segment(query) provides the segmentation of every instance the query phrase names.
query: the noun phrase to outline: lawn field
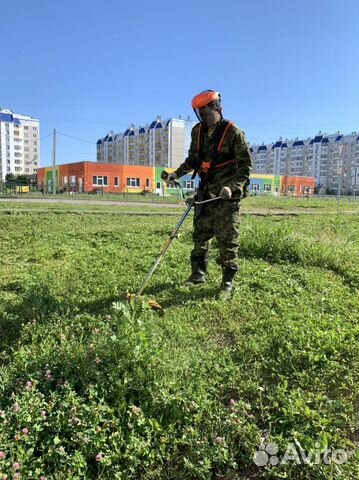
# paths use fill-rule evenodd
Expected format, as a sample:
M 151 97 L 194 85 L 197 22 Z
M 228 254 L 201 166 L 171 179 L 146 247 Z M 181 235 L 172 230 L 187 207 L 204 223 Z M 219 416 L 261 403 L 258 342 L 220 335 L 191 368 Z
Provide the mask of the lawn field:
M 53 480 L 201 480 L 276 479 L 307 480 L 359 478 L 359 216 L 337 214 L 334 202 L 325 214 L 280 216 L 254 216 L 242 213 L 241 268 L 233 301 L 222 303 L 215 299 L 220 279 L 215 242 L 212 243 L 208 284 L 193 289 L 182 285 L 188 275 L 192 225 L 189 217 L 153 276 L 141 302 L 127 304 L 126 292 L 136 292 L 180 217 L 182 209 L 170 208 L 171 215 L 150 215 L 159 209 L 148 207 L 146 216 L 134 207 L 131 214 L 104 215 L 98 205 L 86 216 L 87 206 L 63 207 L 61 216 L 43 204 L 30 205 L 28 213 L 11 204 L 9 212 L 0 212 L 0 479 Z M 155 298 L 165 310 L 162 315 L 148 307 L 147 298 Z
M 136 194 L 109 194 L 99 195 L 77 194 L 72 196 L 64 194 L 60 195 L 43 195 L 39 193 L 33 193 L 28 195 L 16 196 L 0 196 L 0 210 L 6 209 L 23 208 L 26 202 L 26 209 L 33 208 L 38 208 L 37 203 L 44 204 L 44 201 L 55 202 L 47 207 L 51 209 L 59 209 L 74 208 L 86 202 L 93 209 L 103 209 L 105 205 L 114 209 L 121 208 L 121 203 L 125 203 L 145 205 L 154 204 L 158 206 L 165 204 L 175 207 L 180 207 L 184 204 L 178 189 L 177 195 L 160 196 L 153 194 L 149 194 L 145 196 Z M 359 196 L 342 196 L 338 202 L 338 197 L 334 196 L 313 196 L 308 198 L 302 197 L 281 196 L 275 197 L 271 194 L 264 194 L 256 196 L 252 195 L 247 198 L 242 207 L 244 211 L 259 211 L 294 210 L 300 212 L 312 211 L 313 212 L 345 212 L 349 211 L 359 213 Z

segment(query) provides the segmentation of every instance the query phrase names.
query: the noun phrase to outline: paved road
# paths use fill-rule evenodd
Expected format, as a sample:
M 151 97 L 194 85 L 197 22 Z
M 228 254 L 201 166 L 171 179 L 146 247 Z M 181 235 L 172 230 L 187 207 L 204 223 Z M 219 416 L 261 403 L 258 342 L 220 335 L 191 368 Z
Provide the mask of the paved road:
M 166 208 L 167 207 L 174 208 L 178 207 L 183 208 L 183 203 L 180 204 L 172 203 L 140 202 L 130 201 L 115 201 L 105 200 L 101 201 L 97 200 L 75 199 L 46 198 L 34 198 L 12 197 L 5 198 L 0 198 L 0 202 L 5 203 L 36 203 L 43 204 L 41 203 L 60 204 L 87 205 L 115 206 L 140 206 L 144 207 L 146 206 L 157 207 L 161 208 L 162 207 Z

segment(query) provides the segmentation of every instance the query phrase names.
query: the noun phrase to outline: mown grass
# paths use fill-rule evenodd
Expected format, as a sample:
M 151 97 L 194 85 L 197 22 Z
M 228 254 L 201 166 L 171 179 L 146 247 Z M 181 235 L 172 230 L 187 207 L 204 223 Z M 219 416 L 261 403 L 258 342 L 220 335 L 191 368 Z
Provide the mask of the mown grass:
M 220 274 L 213 243 L 208 284 L 195 290 L 181 285 L 189 272 L 188 259 L 191 248 L 191 221 L 187 222 L 166 255 L 145 292 L 148 297 L 155 297 L 165 310 L 163 317 L 149 309 L 146 302 L 126 304 L 126 292 L 137 290 L 176 222 L 175 218 L 158 217 L 86 215 L 56 215 L 50 211 L 38 217 L 27 215 L 0 215 L 0 452 L 0 474 L 11 479 L 16 471 L 29 480 L 45 476 L 48 480 L 83 479 L 242 479 L 246 478 L 329 479 L 357 479 L 359 474 L 358 437 L 359 325 L 359 275 L 358 258 L 359 219 L 355 216 L 242 217 L 241 264 L 234 301 L 222 303 L 215 300 Z M 291 460 L 275 466 L 257 466 L 253 460 L 261 445 L 276 442 L 281 460 L 289 444 L 317 453 L 319 460 L 307 465 Z M 322 450 L 344 449 L 348 457 L 345 463 L 324 464 Z
M 316 211 L 332 212 L 343 211 L 350 211 L 359 212 L 359 196 L 342 196 L 338 203 L 338 197 L 334 196 L 330 196 L 322 197 L 312 196 L 308 198 L 302 197 L 281 196 L 275 197 L 271 194 L 262 194 L 257 196 L 252 195 L 246 198 L 243 208 L 247 211 L 251 211 L 260 209 L 283 210 Z M 28 199 L 33 201 L 38 200 L 57 200 L 65 204 L 61 204 L 53 205 L 52 208 L 65 208 L 69 207 L 68 202 L 76 203 L 78 201 L 99 202 L 104 205 L 92 206 L 99 209 L 110 202 L 128 202 L 132 203 L 139 202 L 145 205 L 149 203 L 155 203 L 159 205 L 164 203 L 171 204 L 175 207 L 183 204 L 179 189 L 176 195 L 161 196 L 153 194 L 149 194 L 145 196 L 136 194 L 109 194 L 99 195 L 77 194 L 70 196 L 65 194 L 53 196 L 54 195 L 31 194 L 19 196 L 7 197 L 5 202 L 0 202 L 0 207 L 11 206 L 11 208 L 24 208 L 24 204 L 20 202 L 24 202 Z M 26 208 L 38 208 L 30 202 L 26 202 Z M 118 208 L 115 205 L 110 208 Z

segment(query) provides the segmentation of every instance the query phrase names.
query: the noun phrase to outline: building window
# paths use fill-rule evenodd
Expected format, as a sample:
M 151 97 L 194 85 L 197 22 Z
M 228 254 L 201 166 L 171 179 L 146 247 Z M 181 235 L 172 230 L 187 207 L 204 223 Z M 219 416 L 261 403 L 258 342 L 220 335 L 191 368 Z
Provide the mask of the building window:
M 271 187 L 273 187 L 269 184 L 264 184 L 264 191 L 268 191 L 267 192 L 271 191 Z
M 252 191 L 259 191 L 260 189 L 260 188 L 259 184 L 252 184 Z
M 295 190 L 295 186 L 293 185 L 289 185 L 288 190 L 288 192 L 294 192 Z
M 194 189 L 194 180 L 188 180 L 183 182 L 183 187 L 187 189 Z
M 311 187 L 309 186 L 305 186 L 304 189 L 304 193 L 310 193 L 311 189 Z
M 138 178 L 127 178 L 127 186 L 130 187 L 140 187 L 140 179 Z
M 68 177 L 67 176 L 63 176 L 63 182 L 62 182 L 65 187 L 68 183 Z
M 115 187 L 119 187 L 119 178 L 120 177 L 116 176 L 114 178 L 114 185 Z
M 146 179 L 146 188 L 150 188 L 150 179 Z
M 108 184 L 108 177 L 106 176 L 93 176 L 93 185 L 98 186 L 107 186 Z

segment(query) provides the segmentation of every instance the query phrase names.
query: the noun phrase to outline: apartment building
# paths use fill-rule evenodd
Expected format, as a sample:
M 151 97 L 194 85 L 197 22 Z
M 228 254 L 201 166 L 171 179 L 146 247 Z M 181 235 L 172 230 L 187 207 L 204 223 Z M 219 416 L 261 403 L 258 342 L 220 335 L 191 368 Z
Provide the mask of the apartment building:
M 316 192 L 322 194 L 340 193 L 345 194 L 359 194 L 359 136 L 356 132 L 346 135 L 339 133 L 329 135 L 320 133 L 312 138 L 288 140 L 280 139 L 272 144 L 251 145 L 252 158 L 254 166 L 253 172 L 259 174 L 265 174 L 295 176 L 307 176 L 315 178 Z
M 144 166 L 176 168 L 183 162 L 187 155 L 190 145 L 191 135 L 191 131 L 195 123 L 191 121 L 188 116 L 187 119 L 177 118 L 172 118 L 164 120 L 157 116 L 157 119 L 145 126 L 136 127 L 132 124 L 125 132 L 119 133 L 115 133 L 111 130 L 104 138 L 97 140 L 97 162 L 102 163 L 111 163 L 127 165 L 140 165 Z
M 7 174 L 11 173 L 16 175 L 23 174 L 35 174 L 40 164 L 40 120 L 31 117 L 15 113 L 9 110 L 0 108 L 0 177 L 3 181 Z

